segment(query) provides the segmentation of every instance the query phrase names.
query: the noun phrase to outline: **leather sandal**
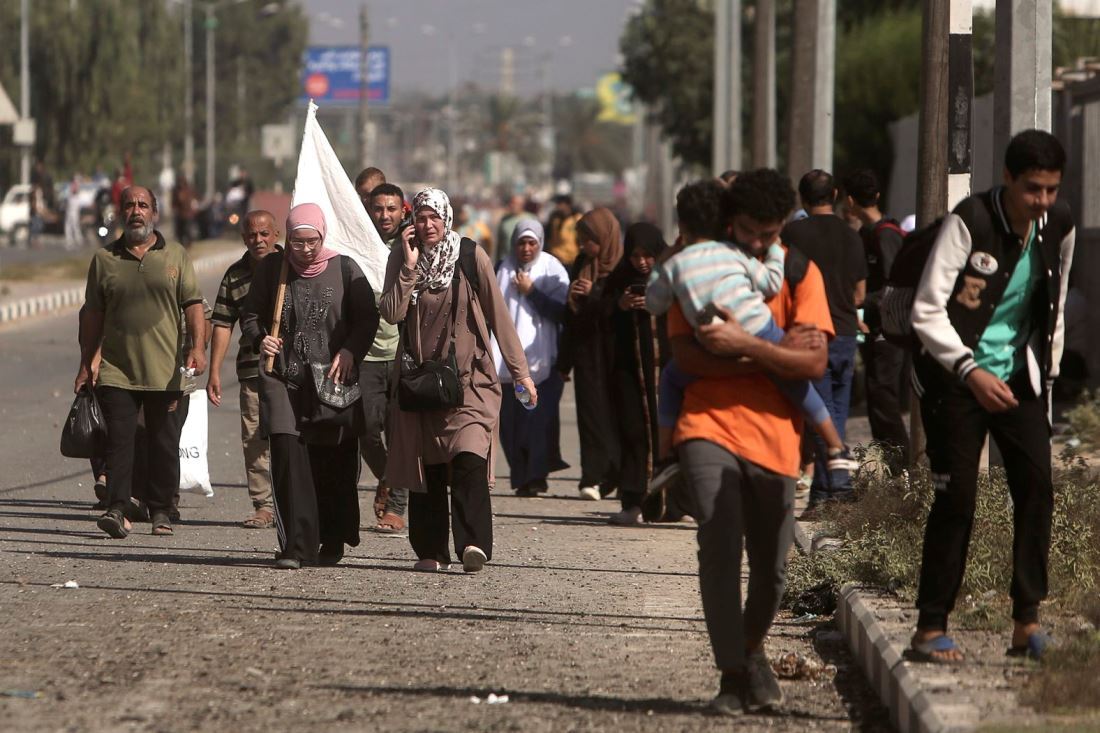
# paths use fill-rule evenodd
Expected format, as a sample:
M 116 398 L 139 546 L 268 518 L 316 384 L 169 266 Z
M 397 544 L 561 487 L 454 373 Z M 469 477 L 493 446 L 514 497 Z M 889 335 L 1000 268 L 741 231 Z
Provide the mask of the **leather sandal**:
M 274 526 L 274 513 L 266 508 L 255 509 L 254 514 L 241 522 L 241 526 L 245 528 L 256 529 L 267 529 Z
M 401 516 L 391 512 L 384 512 L 380 518 L 375 529 L 377 532 L 390 534 L 404 531 L 406 525 L 404 520 Z
M 386 504 L 388 503 L 390 492 L 389 488 L 384 482 L 380 481 L 377 487 L 373 507 L 376 518 L 382 520 L 386 512 Z

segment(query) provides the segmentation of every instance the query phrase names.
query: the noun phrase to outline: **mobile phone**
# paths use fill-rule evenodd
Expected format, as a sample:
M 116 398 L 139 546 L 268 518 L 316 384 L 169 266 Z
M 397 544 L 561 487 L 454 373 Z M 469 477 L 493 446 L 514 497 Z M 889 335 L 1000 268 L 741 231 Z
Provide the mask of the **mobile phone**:
M 700 310 L 698 317 L 698 324 L 699 326 L 721 322 L 724 320 L 717 307 L 714 303 L 709 303 Z
M 646 292 L 646 284 L 633 284 L 629 286 L 629 292 L 633 295 L 644 296 Z

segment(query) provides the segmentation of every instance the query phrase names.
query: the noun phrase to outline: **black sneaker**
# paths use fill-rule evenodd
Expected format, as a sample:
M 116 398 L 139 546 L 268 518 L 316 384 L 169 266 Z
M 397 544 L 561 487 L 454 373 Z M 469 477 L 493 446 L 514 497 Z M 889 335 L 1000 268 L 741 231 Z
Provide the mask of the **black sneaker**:
M 747 663 L 747 694 L 745 705 L 748 711 L 755 712 L 775 707 L 781 704 L 783 700 L 783 695 L 775 675 L 765 653 L 761 650 L 748 656 Z
M 320 548 L 318 556 L 318 564 L 322 566 L 335 566 L 341 561 L 344 555 L 344 551 L 343 542 L 337 543 L 323 543 Z
M 745 711 L 746 689 L 746 676 L 744 672 L 736 672 L 724 671 L 721 677 L 719 694 L 711 701 L 710 707 L 717 713 L 733 717 L 742 715 Z

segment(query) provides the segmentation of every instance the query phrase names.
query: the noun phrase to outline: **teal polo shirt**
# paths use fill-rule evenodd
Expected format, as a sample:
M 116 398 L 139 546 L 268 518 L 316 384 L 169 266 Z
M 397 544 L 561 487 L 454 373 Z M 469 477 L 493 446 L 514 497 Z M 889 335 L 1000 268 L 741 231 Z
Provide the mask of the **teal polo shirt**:
M 1034 221 L 1029 230 L 1026 242 L 1002 297 L 982 335 L 974 354 L 977 365 L 1002 380 L 1008 380 L 1023 364 L 1023 350 L 1030 336 L 1031 301 L 1042 275 L 1042 269 L 1039 247 L 1035 245 L 1036 229 Z

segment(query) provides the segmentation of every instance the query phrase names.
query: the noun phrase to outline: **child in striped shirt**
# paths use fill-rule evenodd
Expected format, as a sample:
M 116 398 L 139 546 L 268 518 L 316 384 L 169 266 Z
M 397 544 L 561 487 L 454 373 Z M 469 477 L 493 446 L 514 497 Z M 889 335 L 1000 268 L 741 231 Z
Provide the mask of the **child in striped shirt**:
M 786 251 L 778 241 L 770 246 L 762 262 L 735 244 L 713 241 L 690 243 L 680 252 L 654 269 L 646 289 L 646 309 L 655 316 L 666 313 L 674 302 L 678 302 L 687 320 L 697 328 L 719 316 L 710 306 L 722 306 L 748 333 L 774 343 L 780 342 L 786 333 L 774 321 L 765 301 L 779 293 L 783 284 Z M 830 470 L 853 470 L 858 467 L 841 439 L 822 399 L 809 380 L 788 380 L 771 377 L 789 401 L 799 408 L 828 446 L 828 466 Z M 662 452 L 671 442 L 671 434 L 680 413 L 684 390 L 695 378 L 682 372 L 673 360 L 661 373 L 658 400 L 658 421 L 661 432 Z

